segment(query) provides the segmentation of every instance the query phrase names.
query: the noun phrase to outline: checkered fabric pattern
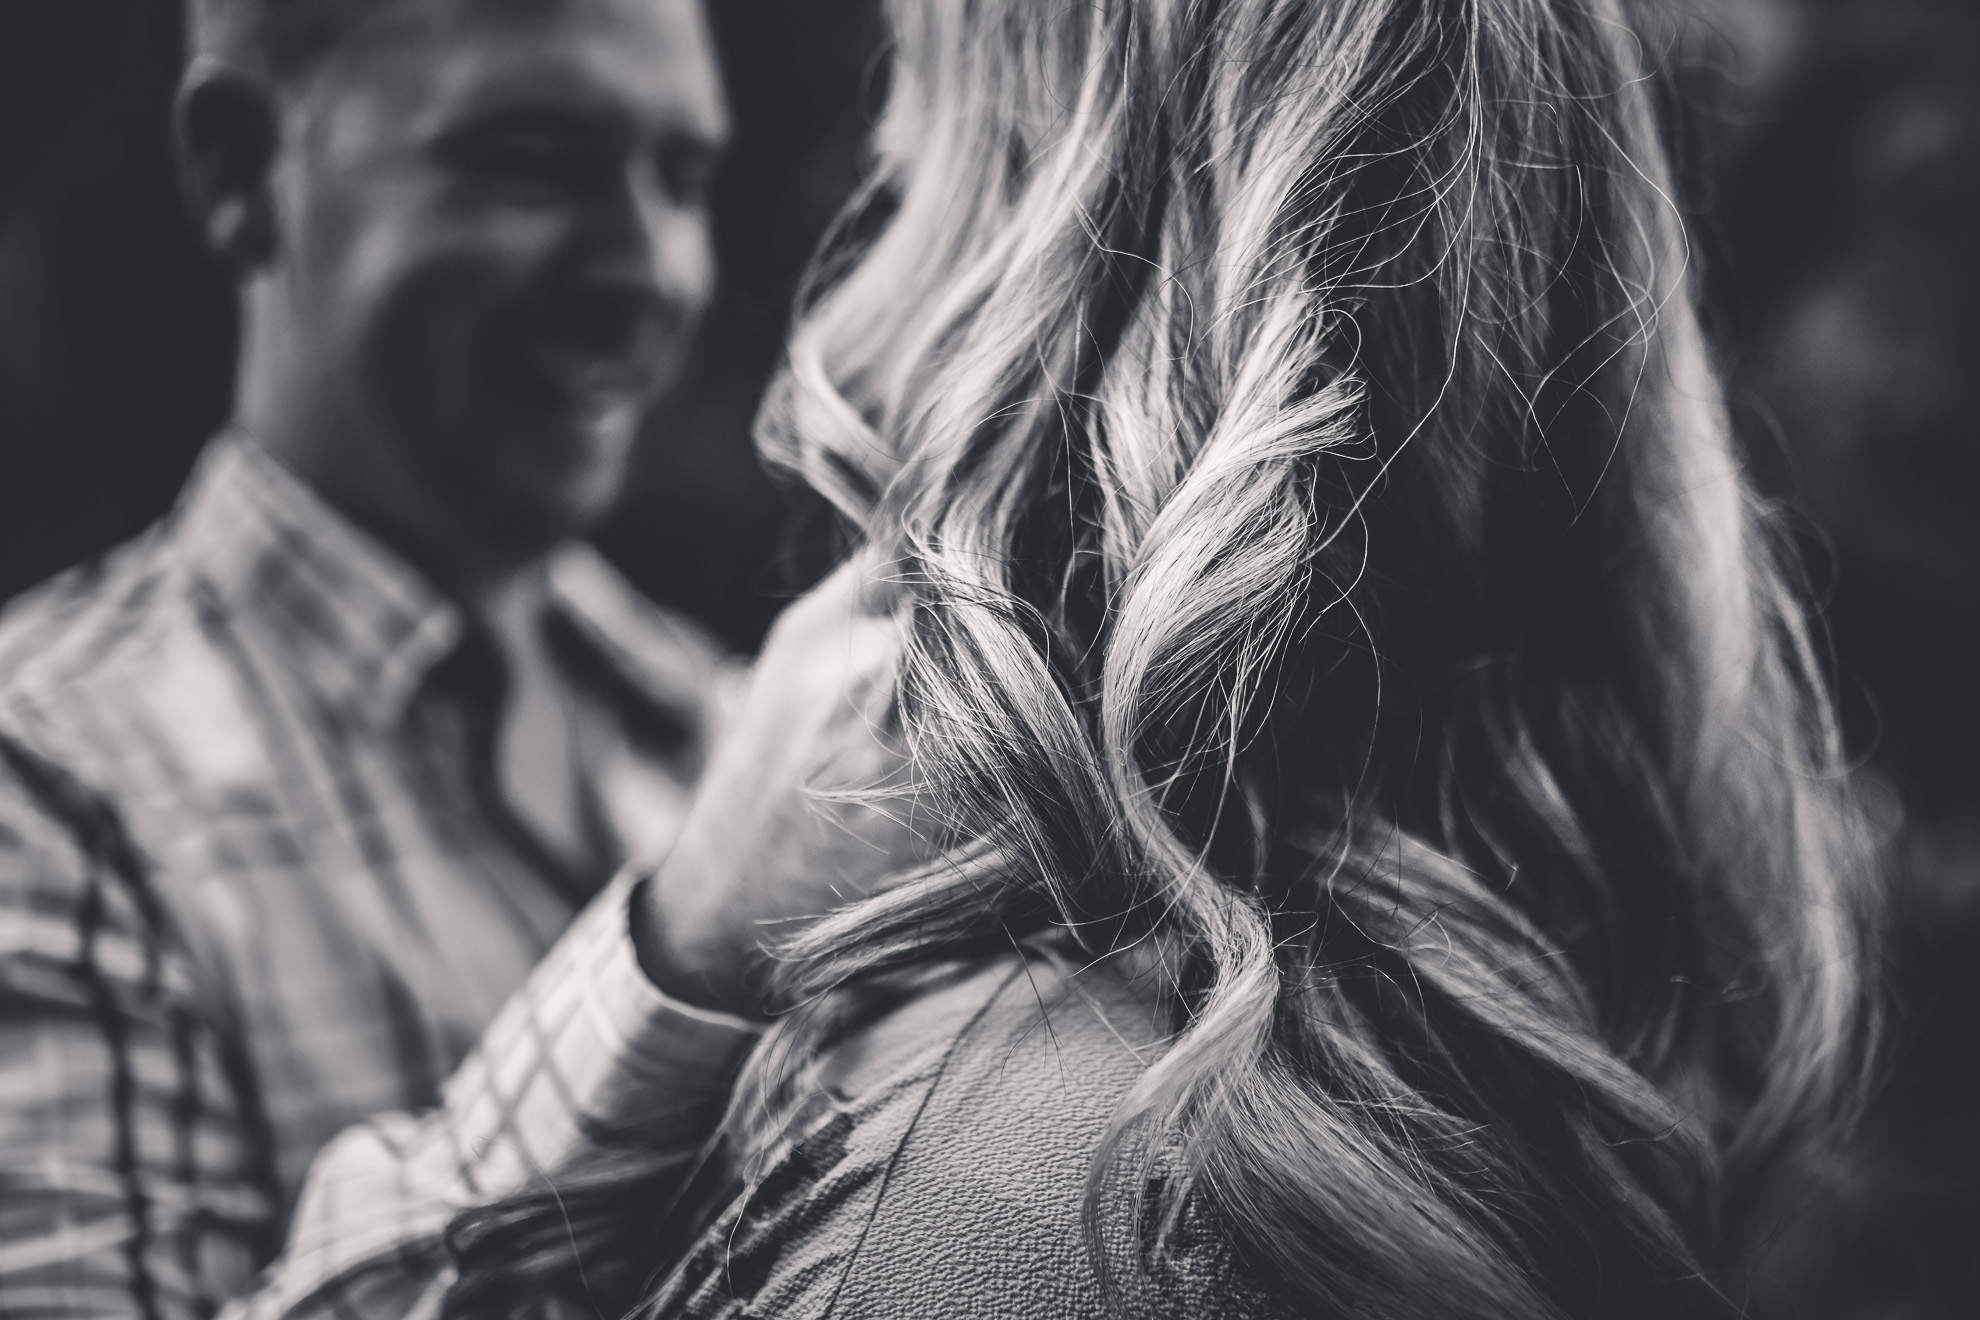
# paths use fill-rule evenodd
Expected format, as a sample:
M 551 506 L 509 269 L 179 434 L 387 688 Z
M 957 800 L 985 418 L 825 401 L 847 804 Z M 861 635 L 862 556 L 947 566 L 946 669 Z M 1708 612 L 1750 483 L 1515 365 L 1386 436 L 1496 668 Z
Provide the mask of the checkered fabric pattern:
M 174 516 L 102 565 L 76 572 L 9 608 L 0 634 L 0 1316 L 205 1317 L 253 1289 L 256 1314 L 350 1305 L 349 1291 L 438 1266 L 431 1232 L 461 1199 L 500 1191 L 563 1149 L 625 1068 L 665 1084 L 721 1073 L 737 1033 L 657 1006 L 629 959 L 620 890 L 601 900 L 619 912 L 536 979 L 478 1062 L 447 1081 L 597 883 L 561 870 L 502 805 L 488 765 L 501 681 L 460 612 L 241 437 L 211 448 Z M 659 817 L 685 798 L 704 732 L 695 701 L 729 681 L 714 648 L 650 612 L 593 556 L 573 551 L 553 576 L 554 600 L 607 683 L 583 686 L 582 701 L 627 707 L 613 726 L 676 729 L 675 746 L 641 745 L 641 797 Z M 337 1143 L 308 1191 L 302 1181 L 319 1149 L 354 1123 L 397 1110 L 429 1116 L 377 1122 Z M 297 1247 L 257 1285 L 290 1233 Z
M 751 1024 L 667 1000 L 646 979 L 633 954 L 627 905 L 634 873 L 627 871 L 599 897 L 497 1017 L 477 1050 L 447 1084 L 437 1113 L 387 1115 L 344 1131 L 318 1158 L 304 1186 L 287 1248 L 258 1290 L 227 1307 L 225 1320 L 269 1320 L 315 1316 L 420 1317 L 435 1315 L 451 1277 L 441 1237 L 448 1221 L 462 1209 L 515 1192 L 582 1158 L 603 1135 L 656 1151 L 694 1149 L 719 1121 L 735 1071 L 758 1036 Z

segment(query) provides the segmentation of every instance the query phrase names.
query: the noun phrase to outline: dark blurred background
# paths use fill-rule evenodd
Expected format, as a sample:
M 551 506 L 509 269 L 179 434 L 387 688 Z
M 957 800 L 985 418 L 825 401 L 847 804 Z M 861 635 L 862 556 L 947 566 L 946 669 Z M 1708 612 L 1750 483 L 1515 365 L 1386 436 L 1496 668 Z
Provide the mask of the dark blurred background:
M 1843 675 L 1850 732 L 1893 823 L 1895 1043 L 1870 1131 L 1779 1234 L 1756 1313 L 1816 1320 L 1936 1320 L 1980 1314 L 1980 719 L 1980 519 L 1970 513 L 1980 474 L 1980 6 L 1969 0 L 1635 0 L 1652 57 L 1661 70 L 1715 336 L 1733 383 L 1736 416 L 1756 472 L 1799 512 Z M 180 37 L 170 0 L 3 0 L 0 4 L 0 598 L 118 542 L 161 513 L 228 404 L 234 328 L 229 290 L 196 250 L 178 207 L 166 133 Z M 758 471 L 746 435 L 805 257 L 855 177 L 879 81 L 880 35 L 871 0 L 714 0 L 739 132 L 719 198 L 724 287 L 688 383 L 651 424 L 630 496 L 600 541 L 649 593 L 695 613 L 742 649 L 757 643 L 805 551 L 787 531 L 798 511 Z

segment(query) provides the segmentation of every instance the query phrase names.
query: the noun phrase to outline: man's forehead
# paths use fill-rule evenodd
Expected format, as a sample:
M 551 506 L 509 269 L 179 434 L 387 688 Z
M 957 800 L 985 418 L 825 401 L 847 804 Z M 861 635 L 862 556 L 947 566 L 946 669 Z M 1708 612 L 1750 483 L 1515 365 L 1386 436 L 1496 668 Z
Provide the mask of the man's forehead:
M 713 49 L 697 0 L 392 0 L 335 61 L 340 76 L 360 81 L 391 67 L 423 102 L 475 103 L 516 95 L 574 98 L 616 96 L 697 111 L 701 130 L 718 138 L 726 131 Z
M 539 24 L 582 21 L 612 14 L 700 20 L 697 0 L 552 0 L 189 0 L 189 41 L 194 52 L 267 65 L 278 75 L 310 69 L 326 58 L 348 53 L 382 32 L 404 33 L 422 28 L 457 31 L 477 23 Z
M 648 32 L 694 42 L 706 31 L 699 0 L 386 0 L 374 4 L 362 35 L 369 38 L 391 33 L 403 36 L 416 32 L 443 38 L 470 39 L 478 33 L 551 30 L 592 27 Z

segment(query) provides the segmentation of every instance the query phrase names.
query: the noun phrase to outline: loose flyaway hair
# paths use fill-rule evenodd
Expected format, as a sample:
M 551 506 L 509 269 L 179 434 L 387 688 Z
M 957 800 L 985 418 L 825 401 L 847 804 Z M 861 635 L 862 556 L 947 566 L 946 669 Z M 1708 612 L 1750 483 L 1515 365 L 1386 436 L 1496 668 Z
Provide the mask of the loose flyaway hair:
M 1721 1310 L 1727 1221 L 1782 1150 L 1836 1117 L 1860 1076 L 1863 844 L 1792 558 L 1740 468 L 1693 306 L 1685 244 L 1638 47 L 1614 0 L 898 0 L 889 7 L 897 45 L 871 180 L 825 253 L 758 425 L 764 453 L 826 495 L 898 568 L 912 615 L 900 714 L 921 781 L 955 845 L 954 861 L 824 920 L 787 951 L 795 990 L 824 997 L 930 955 L 1062 931 L 1093 957 L 1128 948 L 1162 971 L 1174 1041 L 1125 1101 L 1093 1166 L 1089 1240 L 1117 1304 L 1149 1262 L 1108 1252 L 1102 1189 L 1125 1169 L 1149 1222 L 1200 1205 L 1298 1312 L 1366 1317 L 1674 1316 Z M 527 1255 L 529 1213 L 470 1225 L 456 1311 L 494 1310 L 532 1267 L 539 1295 L 571 1277 L 564 1219 Z M 624 1251 L 608 1227 L 585 1239 L 594 1286 Z M 1166 1159 L 1181 1176 L 1132 1181 Z

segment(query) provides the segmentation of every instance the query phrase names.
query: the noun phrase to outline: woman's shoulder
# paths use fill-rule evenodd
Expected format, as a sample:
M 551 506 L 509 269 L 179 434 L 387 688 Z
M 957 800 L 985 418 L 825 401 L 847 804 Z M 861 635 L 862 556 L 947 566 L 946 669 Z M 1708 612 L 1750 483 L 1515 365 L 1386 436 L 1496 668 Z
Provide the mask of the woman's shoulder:
M 925 1109 L 902 1144 L 858 1264 L 848 1275 L 841 1314 L 1078 1317 L 1107 1315 L 1082 1221 L 1094 1156 L 1126 1094 L 1166 1049 L 1169 1030 L 1159 1000 L 1114 963 L 1079 969 L 1057 956 L 1012 957 L 998 962 L 989 981 L 948 1007 L 957 1040 L 930 1084 Z M 1136 1288 L 1134 1313 L 1205 1317 L 1260 1315 L 1226 1242 L 1193 1217 L 1172 1239 L 1152 1291 Z M 1103 1229 L 1117 1272 L 1129 1265 L 1134 1240 L 1125 1197 L 1110 1196 Z M 917 1029 L 905 1020 L 876 1027 L 877 1034 Z
M 1019 1124 L 1036 1133 L 1043 1123 L 1056 1135 L 1089 1149 L 1130 1087 L 1164 1051 L 1167 1034 L 1156 999 L 1113 963 L 1080 967 L 1052 951 L 1023 950 L 956 969 L 835 1046 L 822 1062 L 821 1080 L 852 1107 L 910 1076 L 925 1076 L 932 1088 L 922 1123 L 943 1126 L 947 1119 L 989 1144 L 993 1133 Z
M 716 1229 L 725 1255 L 723 1294 L 746 1305 L 743 1314 L 882 1316 L 1096 1317 L 1107 1314 L 1082 1225 L 1088 1175 L 1101 1139 L 1126 1092 L 1162 1052 L 1166 1033 L 1154 1000 L 1112 968 L 1077 969 L 1053 955 L 1014 955 L 978 965 L 879 1019 L 826 1057 L 822 1076 L 840 1099 L 834 1114 L 776 1161 Z M 1261 1314 L 1220 1236 L 1186 1227 L 1172 1240 L 1149 1308 L 1137 1289 L 1137 1312 L 1213 1317 Z M 675 1314 L 723 1314 L 686 1305 Z

